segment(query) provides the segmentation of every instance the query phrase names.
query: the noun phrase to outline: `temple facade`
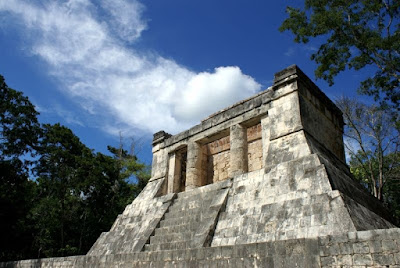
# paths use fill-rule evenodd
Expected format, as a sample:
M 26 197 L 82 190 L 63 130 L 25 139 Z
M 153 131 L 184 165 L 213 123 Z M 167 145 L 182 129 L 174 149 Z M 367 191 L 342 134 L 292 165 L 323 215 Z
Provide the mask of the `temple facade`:
M 275 74 L 273 86 L 250 98 L 237 103 L 210 116 L 197 125 L 176 135 L 171 135 L 163 131 L 154 134 L 152 172 L 150 181 L 138 197 L 119 215 L 111 229 L 101 235 L 86 256 L 32 260 L 0 264 L 0 267 L 186 267 L 400 267 L 400 232 L 385 207 L 354 180 L 345 161 L 343 138 L 343 120 L 341 111 L 297 66 L 293 65 Z

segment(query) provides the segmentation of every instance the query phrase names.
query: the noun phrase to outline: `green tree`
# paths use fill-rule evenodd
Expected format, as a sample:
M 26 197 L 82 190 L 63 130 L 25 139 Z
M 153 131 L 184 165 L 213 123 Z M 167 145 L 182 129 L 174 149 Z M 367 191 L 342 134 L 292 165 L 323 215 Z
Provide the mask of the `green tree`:
M 81 174 L 86 178 L 82 190 L 83 194 L 81 212 L 79 243 L 80 252 L 85 253 L 88 251 L 101 233 L 110 229 L 118 214 L 122 212 L 126 205 L 132 201 L 135 196 L 134 185 L 128 182 L 128 180 L 120 175 L 121 171 L 118 161 L 111 156 L 98 153 L 93 156 L 92 161 L 85 170 L 86 174 Z
M 383 156 L 383 161 L 384 165 L 382 169 L 384 177 L 384 184 L 382 184 L 382 198 L 397 221 L 400 222 L 400 152 L 392 153 Z M 358 152 L 357 156 L 352 156 L 349 163 L 351 172 L 354 176 L 354 178 L 367 188 L 372 193 L 374 192 L 373 185 L 370 180 L 372 172 L 375 178 L 379 178 L 379 162 L 377 158 L 371 157 L 368 159 L 363 157 L 363 152 Z M 365 167 L 371 164 L 372 171 Z M 368 155 L 372 156 L 373 155 L 370 151 Z M 362 159 L 363 163 L 360 163 L 360 159 Z
M 92 158 L 92 151 L 80 142 L 79 138 L 74 135 L 71 130 L 59 124 L 51 125 L 47 124 L 42 126 L 44 131 L 39 151 L 40 157 L 35 169 L 38 179 L 38 191 L 36 205 L 33 211 L 34 218 L 37 223 L 38 231 L 36 241 L 39 256 L 52 256 L 74 254 L 79 253 L 74 238 L 77 236 L 76 231 L 76 225 L 79 224 L 79 207 L 83 192 L 80 188 L 86 178 L 81 175 L 86 172 L 86 166 Z
M 119 148 L 108 146 L 108 150 L 112 153 L 114 158 L 117 162 L 118 168 L 120 171 L 119 173 L 122 179 L 129 179 L 135 182 L 133 184 L 134 195 L 131 201 L 137 196 L 146 185 L 150 177 L 150 167 L 139 161 L 137 157 L 133 152 L 133 149 L 129 152 L 123 148 L 123 144 L 120 142 Z
M 145 165 L 139 163 L 138 159 L 133 154 L 129 154 L 126 150 L 109 147 L 113 156 L 109 156 L 99 153 L 95 153 L 84 145 L 74 134 L 71 130 L 59 124 L 43 126 L 44 133 L 40 150 L 40 158 L 36 167 L 38 186 L 37 201 L 33 213 L 37 226 L 36 247 L 40 257 L 63 256 L 77 254 L 85 254 L 97 239 L 101 232 L 108 231 L 115 219 L 140 191 L 138 184 L 129 183 L 130 176 L 143 174 Z
M 395 153 L 397 154 L 391 154 L 387 156 L 391 159 L 388 162 L 396 163 L 392 170 L 391 180 L 388 181 L 386 185 L 384 193 L 386 194 L 385 199 L 389 205 L 389 207 L 393 213 L 396 219 L 400 222 L 400 152 Z
M 40 133 L 40 125 L 37 118 L 39 113 L 36 111 L 34 106 L 23 93 L 8 87 L 5 82 L 4 77 L 0 75 L 0 128 L 1 132 L 0 141 L 1 160 L 13 158 L 21 156 L 25 154 L 34 152 L 37 146 Z M 28 162 L 23 164 L 29 164 Z
M 399 130 L 396 126 L 390 113 L 375 105 L 366 105 L 354 99 L 343 97 L 335 102 L 343 113 L 345 124 L 345 136 L 346 140 L 345 145 L 350 158 L 350 164 L 351 170 L 357 179 L 369 189 L 374 196 L 381 200 L 386 196 L 385 190 L 388 183 L 393 184 L 398 177 L 399 165 L 398 158 L 400 150 Z
M 29 255 L 32 238 L 32 232 L 31 228 L 33 224 L 29 217 L 29 212 L 32 206 L 33 192 L 36 184 L 29 180 L 29 168 L 32 161 L 30 157 L 34 154 L 38 144 L 38 139 L 40 135 L 40 126 L 37 119 L 38 113 L 29 99 L 20 92 L 8 87 L 5 82 L 4 77 L 0 75 L 0 237 L 0 260 L 5 260 L 21 258 Z
M 129 151 L 124 148 L 123 136 L 120 131 L 119 135 L 120 139 L 118 149 L 117 147 L 107 146 L 108 150 L 112 153 L 113 157 L 117 162 L 118 167 L 121 178 L 133 181 L 133 187 L 134 195 L 131 201 L 138 195 L 148 182 L 151 176 L 151 167 L 139 161 L 135 153 L 136 147 L 140 147 L 140 143 L 136 139 L 131 138 L 131 142 L 129 147 Z
M 400 1 L 390 0 L 337 0 L 333 1 L 327 0 L 304 0 L 304 9 L 292 7 L 287 7 L 288 18 L 281 24 L 280 31 L 290 30 L 295 36 L 295 42 L 307 43 L 312 38 L 318 38 L 323 41 L 316 52 L 311 57 L 318 65 L 315 73 L 317 77 L 325 79 L 332 85 L 336 75 L 347 68 L 358 70 L 367 67 L 373 67 L 373 74 L 361 83 L 359 90 L 361 93 L 370 95 L 386 103 L 398 108 L 400 104 L 400 93 L 399 89 L 400 81 Z
M 33 258 L 85 254 L 103 231 L 108 231 L 118 214 L 122 212 L 126 205 L 133 200 L 145 185 L 149 177 L 148 167 L 140 163 L 135 155 L 121 148 L 110 148 L 112 156 L 96 153 L 84 145 L 70 129 L 59 124 L 52 125 L 46 124 L 41 126 L 36 118 L 38 114 L 29 99 L 6 85 L 4 78 L 0 75 L 0 237 L 0 261 Z M 29 178 L 31 167 L 36 175 L 34 181 Z

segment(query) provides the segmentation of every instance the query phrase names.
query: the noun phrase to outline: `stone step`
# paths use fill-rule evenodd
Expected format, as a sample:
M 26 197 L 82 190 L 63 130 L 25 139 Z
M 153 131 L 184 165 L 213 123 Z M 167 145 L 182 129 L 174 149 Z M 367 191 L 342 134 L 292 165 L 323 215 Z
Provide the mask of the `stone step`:
M 186 241 L 190 241 L 192 238 L 194 234 L 193 232 L 184 232 L 180 233 L 176 233 L 160 235 L 151 236 L 150 239 L 150 243 L 151 245 L 156 244 L 169 243 Z
M 159 236 L 176 233 L 191 232 L 193 232 L 197 230 L 199 226 L 199 222 L 192 222 L 192 223 L 174 226 L 162 227 L 155 229 L 155 235 Z
M 178 194 L 178 198 L 186 198 L 186 197 L 204 194 L 204 196 L 206 196 L 210 195 L 210 192 L 215 191 L 228 186 L 232 184 L 232 181 L 229 179 L 227 180 L 211 184 L 193 189 L 188 191 L 182 192 Z
M 212 192 L 198 194 L 191 196 L 183 197 L 179 197 L 179 194 L 177 198 L 174 202 L 176 204 L 182 204 L 193 201 L 197 201 L 209 199 L 211 200 L 213 197 L 216 191 L 210 191 Z
M 160 227 L 164 227 L 180 225 L 186 224 L 192 222 L 199 222 L 201 219 L 201 215 L 199 214 L 192 214 L 194 215 L 182 216 L 173 218 L 169 218 L 161 220 L 160 223 Z
M 187 210 L 191 210 L 195 209 L 200 210 L 206 208 L 207 208 L 210 206 L 212 199 L 204 199 L 206 200 L 202 200 L 190 201 L 186 203 L 178 204 L 174 204 L 169 208 L 169 212 L 183 211 Z
M 164 215 L 164 219 L 171 219 L 183 217 L 186 217 L 194 215 L 201 215 L 202 213 L 203 212 L 199 209 L 194 209 L 192 210 L 176 211 L 168 212 Z
M 189 248 L 190 246 L 191 241 L 184 241 L 180 242 L 167 243 L 157 244 L 146 244 L 145 247 L 145 251 L 154 251 L 173 250 L 180 250 Z

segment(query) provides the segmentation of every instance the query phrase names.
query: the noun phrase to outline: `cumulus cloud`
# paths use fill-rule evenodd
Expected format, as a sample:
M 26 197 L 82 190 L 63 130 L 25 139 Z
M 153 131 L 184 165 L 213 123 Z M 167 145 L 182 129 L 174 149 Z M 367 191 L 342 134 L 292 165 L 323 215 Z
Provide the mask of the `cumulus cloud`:
M 259 84 L 256 82 L 249 76 L 243 75 L 239 67 L 219 67 L 212 73 L 206 72 L 200 73 L 192 77 L 187 83 L 185 91 L 183 91 L 181 100 L 175 107 L 175 111 L 177 118 L 188 121 L 192 118 L 204 117 L 216 111 L 216 107 L 221 108 L 225 107 L 228 104 L 233 104 L 235 101 L 243 99 L 255 93 L 255 89 L 259 89 Z
M 39 3 L 26 0 L 8 0 L 0 2 L 0 14 L 16 18 L 20 24 L 18 29 L 26 36 L 32 53 L 47 63 L 50 74 L 60 82 L 60 89 L 66 92 L 92 115 L 102 115 L 105 121 L 103 126 L 108 126 L 108 130 L 114 134 L 116 128 L 130 129 L 153 132 L 163 129 L 172 133 L 180 131 L 192 125 L 212 112 L 232 104 L 259 91 L 261 86 L 252 78 L 242 73 L 239 67 L 228 66 L 215 68 L 213 72 L 196 73 L 170 59 L 164 58 L 156 54 L 149 55 L 135 47 L 135 42 L 139 42 L 143 31 L 147 29 L 146 21 L 142 17 L 144 6 L 136 0 L 103 0 L 96 6 L 89 0 L 50 1 L 44 0 Z

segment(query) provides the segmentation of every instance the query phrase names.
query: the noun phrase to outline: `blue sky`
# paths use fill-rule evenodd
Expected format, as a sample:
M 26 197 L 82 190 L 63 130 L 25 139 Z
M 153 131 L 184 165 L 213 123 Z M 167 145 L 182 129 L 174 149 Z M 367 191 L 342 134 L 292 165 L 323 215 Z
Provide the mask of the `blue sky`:
M 0 71 L 9 86 L 23 92 L 34 103 L 41 114 L 39 118 L 42 123 L 60 123 L 69 127 L 89 147 L 105 153 L 107 145 L 118 146 L 120 131 L 127 145 L 132 138 L 137 145 L 138 155 L 144 162 L 151 163 L 151 135 L 160 129 L 175 134 L 196 124 L 208 115 L 271 86 L 274 73 L 292 64 L 296 64 L 315 81 L 314 73 L 316 65 L 308 58 L 318 47 L 315 41 L 305 45 L 294 43 L 290 32 L 281 33 L 277 30 L 285 17 L 285 7 L 300 2 L 293 0 L 271 1 L 217 0 L 151 0 L 72 0 L 68 1 L 54 0 L 9 0 L 0 2 Z M 354 95 L 362 75 L 352 72 L 347 72 L 337 77 L 334 87 L 329 87 L 322 79 L 315 82 L 332 99 L 342 95 Z

